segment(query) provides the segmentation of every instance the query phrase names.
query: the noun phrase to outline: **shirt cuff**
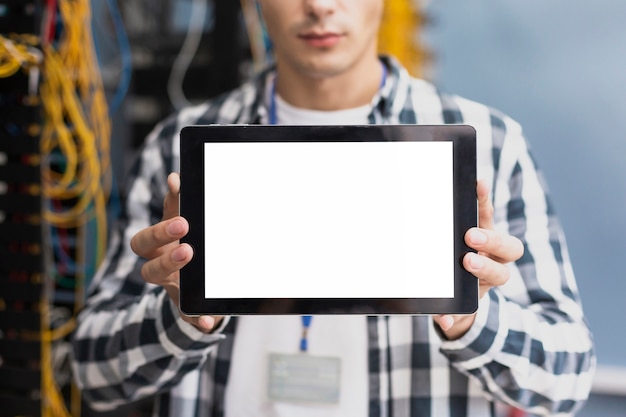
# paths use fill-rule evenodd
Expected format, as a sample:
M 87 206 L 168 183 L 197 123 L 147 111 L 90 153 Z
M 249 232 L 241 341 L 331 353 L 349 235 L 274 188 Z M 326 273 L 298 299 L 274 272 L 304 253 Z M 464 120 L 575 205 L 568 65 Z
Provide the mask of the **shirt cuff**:
M 204 355 L 214 345 L 226 336 L 220 333 L 228 323 L 228 319 L 226 316 L 219 325 L 213 332 L 209 333 L 203 332 L 188 322 L 184 321 L 178 308 L 168 295 L 166 291 L 162 291 L 159 296 L 160 300 L 162 314 L 157 317 L 156 324 L 159 340 L 164 349 L 173 355 L 178 356 L 190 356 Z
M 502 321 L 501 310 L 503 300 L 497 290 L 492 290 L 480 299 L 474 322 L 466 334 L 456 340 L 451 341 L 443 340 L 441 346 L 441 352 L 456 366 L 465 369 L 476 369 L 492 361 L 496 354 L 502 350 L 508 330 L 505 326 L 506 321 Z

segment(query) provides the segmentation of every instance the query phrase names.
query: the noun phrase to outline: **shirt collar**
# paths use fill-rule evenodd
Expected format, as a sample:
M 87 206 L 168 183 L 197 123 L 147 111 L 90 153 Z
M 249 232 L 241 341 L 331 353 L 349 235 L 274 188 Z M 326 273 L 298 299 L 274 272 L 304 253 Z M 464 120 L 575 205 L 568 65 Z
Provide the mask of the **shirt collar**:
M 407 88 L 408 84 L 409 75 L 407 71 L 395 58 L 382 54 L 379 58 L 387 68 L 387 77 L 384 85 L 373 98 L 372 112 L 369 117 L 370 123 L 384 123 L 392 117 L 394 108 L 393 104 L 402 88 Z M 266 120 L 269 113 L 267 93 L 276 74 L 275 66 L 271 66 L 261 72 L 251 81 L 254 85 L 255 89 L 255 97 L 249 108 L 244 110 L 248 117 L 245 117 L 248 123 L 260 124 L 262 120 Z

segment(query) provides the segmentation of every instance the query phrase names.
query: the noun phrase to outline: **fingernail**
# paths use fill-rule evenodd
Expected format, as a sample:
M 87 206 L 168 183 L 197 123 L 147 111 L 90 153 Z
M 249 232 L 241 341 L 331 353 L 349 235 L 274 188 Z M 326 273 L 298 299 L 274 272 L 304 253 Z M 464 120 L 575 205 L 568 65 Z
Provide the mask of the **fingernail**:
M 179 219 L 168 224 L 166 229 L 169 234 L 175 236 L 182 234 L 184 231 L 184 226 L 183 224 Z
M 470 256 L 469 261 L 470 265 L 474 270 L 478 270 L 483 268 L 484 264 L 484 261 L 481 256 L 478 255 L 474 253 L 470 253 L 469 256 Z
M 187 255 L 186 256 L 186 251 L 184 247 L 179 247 L 173 251 L 171 255 L 171 259 L 175 262 L 180 262 L 184 261 Z
M 454 325 L 454 321 L 453 317 L 445 315 L 442 315 L 440 321 L 440 327 L 444 330 L 448 330 Z
M 474 244 L 485 244 L 487 241 L 487 235 L 483 232 L 477 229 L 471 229 L 469 233 L 469 235 L 470 241 Z
M 213 327 L 214 323 L 212 318 L 205 316 L 201 316 L 198 320 L 198 324 L 206 331 L 211 331 Z

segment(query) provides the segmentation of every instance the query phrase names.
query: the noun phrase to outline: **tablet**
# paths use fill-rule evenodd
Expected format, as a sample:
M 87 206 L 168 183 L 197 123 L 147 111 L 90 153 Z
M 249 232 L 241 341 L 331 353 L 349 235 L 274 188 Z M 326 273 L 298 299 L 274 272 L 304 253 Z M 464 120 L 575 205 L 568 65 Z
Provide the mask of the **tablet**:
M 464 232 L 477 224 L 475 130 L 469 125 L 270 126 L 266 125 L 212 125 L 184 127 L 180 136 L 180 214 L 188 220 L 191 230 L 182 241 L 190 244 L 195 252 L 192 261 L 180 271 L 180 308 L 186 315 L 303 314 L 413 314 L 472 313 L 477 308 L 478 281 L 462 267 L 461 258 L 471 249 L 464 244 Z

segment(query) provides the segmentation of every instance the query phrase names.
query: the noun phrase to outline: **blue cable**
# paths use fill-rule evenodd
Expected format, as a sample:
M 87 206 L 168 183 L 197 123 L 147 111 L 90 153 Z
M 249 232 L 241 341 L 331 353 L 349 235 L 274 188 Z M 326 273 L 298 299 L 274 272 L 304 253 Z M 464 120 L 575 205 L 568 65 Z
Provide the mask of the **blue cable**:
M 263 41 L 265 48 L 265 58 L 267 63 L 269 64 L 273 62 L 273 44 L 271 39 L 269 36 L 264 19 L 263 18 L 260 2 L 256 1 L 256 7 L 259 18 L 263 39 Z
M 120 53 L 121 67 L 121 76 L 116 90 L 109 103 L 109 115 L 113 115 L 119 108 L 124 100 L 129 88 L 132 75 L 132 53 L 129 40 L 126 32 L 124 23 L 120 12 L 116 0 L 107 0 L 106 3 L 109 9 Z M 94 35 L 94 43 L 96 47 L 96 55 L 99 56 L 96 38 Z
M 132 76 L 132 54 L 129 40 L 127 35 L 122 17 L 117 4 L 117 0 L 107 0 L 107 4 L 109 8 L 118 41 L 120 52 L 120 56 L 122 64 L 122 75 L 116 92 L 109 106 L 109 115 L 114 114 L 121 105 L 125 97 L 129 87 Z

